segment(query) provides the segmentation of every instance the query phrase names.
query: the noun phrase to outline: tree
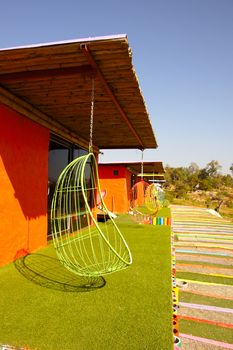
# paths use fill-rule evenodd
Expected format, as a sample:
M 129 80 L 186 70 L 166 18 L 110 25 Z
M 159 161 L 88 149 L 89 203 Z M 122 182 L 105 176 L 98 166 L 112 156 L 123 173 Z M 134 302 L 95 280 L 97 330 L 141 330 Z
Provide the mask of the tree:
M 191 174 L 197 174 L 199 171 L 200 170 L 198 165 L 194 162 L 192 162 L 188 168 L 188 172 Z
M 233 163 L 232 163 L 229 169 L 230 169 L 230 170 L 232 174 L 233 177 Z
M 218 171 L 222 168 L 218 161 L 213 160 L 207 164 L 205 168 L 206 172 L 208 175 L 208 176 L 212 177 L 216 177 L 218 175 Z
M 200 180 L 204 180 L 208 178 L 209 176 L 207 171 L 206 168 L 204 168 L 200 170 L 198 176 L 198 177 Z
M 230 208 L 232 204 L 233 193 L 231 189 L 233 186 L 233 175 L 222 175 L 219 171 L 221 167 L 218 161 L 213 160 L 206 165 L 204 169 L 200 169 L 196 163 L 192 163 L 187 167 L 182 167 L 172 168 L 167 165 L 165 174 L 167 194 L 170 196 L 170 202 L 174 198 L 179 198 L 184 199 L 191 198 L 205 200 L 208 207 L 214 207 L 218 212 L 222 206 L 227 204 Z M 230 169 L 233 173 L 233 162 Z M 202 190 L 198 193 L 192 193 L 198 190 Z M 229 196 L 232 192 L 232 198 Z
M 181 181 L 178 181 L 176 185 L 175 192 L 175 197 L 178 198 L 182 198 L 186 199 L 187 197 L 187 193 L 189 189 L 189 187 Z
M 216 176 L 211 178 L 211 187 L 215 189 L 220 189 L 223 184 L 222 176 L 220 175 L 216 175 Z
M 202 179 L 199 183 L 199 189 L 204 191 L 208 191 L 212 189 L 210 188 L 212 188 L 210 179 L 206 178 Z
M 199 185 L 199 182 L 198 173 L 192 173 L 194 174 L 190 174 L 188 178 L 188 184 L 190 188 L 190 191 L 194 191 L 198 189 Z
M 233 179 L 231 175 L 227 174 L 228 175 L 224 175 L 222 176 L 222 180 L 223 184 L 227 187 L 233 187 Z

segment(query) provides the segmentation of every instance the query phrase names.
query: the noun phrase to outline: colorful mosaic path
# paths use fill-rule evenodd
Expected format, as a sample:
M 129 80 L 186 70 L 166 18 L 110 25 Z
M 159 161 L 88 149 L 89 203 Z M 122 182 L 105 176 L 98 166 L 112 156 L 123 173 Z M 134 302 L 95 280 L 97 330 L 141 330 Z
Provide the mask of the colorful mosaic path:
M 171 206 L 172 216 L 172 221 L 173 241 L 175 256 L 175 277 L 179 295 L 178 302 L 176 306 L 177 325 L 176 336 L 181 339 L 182 349 L 233 349 L 233 223 L 226 221 L 214 211 L 202 208 L 183 206 Z

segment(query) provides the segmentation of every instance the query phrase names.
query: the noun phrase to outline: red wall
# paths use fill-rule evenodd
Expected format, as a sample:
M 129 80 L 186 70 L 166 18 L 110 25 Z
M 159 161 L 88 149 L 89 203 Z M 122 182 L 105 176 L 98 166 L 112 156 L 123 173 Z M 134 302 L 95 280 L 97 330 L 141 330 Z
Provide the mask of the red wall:
M 13 261 L 17 253 L 22 249 L 32 251 L 47 244 L 47 195 L 48 173 L 48 155 L 49 131 L 12 110 L 4 106 L 0 105 L 0 266 Z
M 101 163 L 98 167 L 100 183 L 101 190 L 106 190 L 106 197 L 104 197 L 104 201 L 106 205 L 109 210 L 118 213 L 125 213 L 129 211 L 130 207 L 130 187 L 131 173 L 122 165 L 101 165 Z M 114 175 L 114 170 L 118 170 L 118 175 Z

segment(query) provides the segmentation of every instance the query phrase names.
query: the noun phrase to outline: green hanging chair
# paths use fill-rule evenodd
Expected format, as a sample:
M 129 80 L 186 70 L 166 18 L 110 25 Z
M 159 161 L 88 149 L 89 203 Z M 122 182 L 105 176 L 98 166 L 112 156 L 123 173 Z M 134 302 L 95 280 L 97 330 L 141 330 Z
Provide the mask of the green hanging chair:
M 101 193 L 98 175 L 98 168 L 95 155 L 91 152 L 86 155 L 80 157 L 71 162 L 63 171 L 58 180 L 53 198 L 51 209 L 51 229 L 55 248 L 58 256 L 61 262 L 66 268 L 75 273 L 82 276 L 99 276 L 115 272 L 125 268 L 132 263 L 132 257 L 128 246 L 118 227 L 113 219 L 112 214 L 106 207 Z M 98 222 L 97 217 L 101 212 L 102 222 Z
M 155 214 L 157 213 L 161 205 L 160 204 L 160 199 L 158 190 L 155 185 L 154 182 L 147 187 L 145 197 L 145 203 L 148 209 Z

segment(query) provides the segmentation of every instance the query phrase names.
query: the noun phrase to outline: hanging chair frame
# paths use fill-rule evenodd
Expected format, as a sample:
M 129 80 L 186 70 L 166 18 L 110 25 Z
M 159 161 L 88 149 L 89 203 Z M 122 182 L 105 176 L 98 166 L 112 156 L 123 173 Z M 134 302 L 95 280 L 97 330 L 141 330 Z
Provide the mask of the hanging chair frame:
M 93 126 L 94 104 L 94 77 L 92 77 L 91 109 L 90 124 L 90 132 L 89 153 L 74 160 L 63 170 L 57 182 L 51 206 L 51 228 L 53 240 L 56 252 L 61 262 L 66 268 L 75 273 L 82 276 L 99 276 L 115 272 L 125 268 L 132 264 L 132 256 L 127 243 L 111 215 L 105 204 L 100 187 L 98 172 L 98 167 L 95 155 L 92 150 Z M 98 224 L 97 215 L 93 215 L 97 208 L 96 200 L 97 192 L 99 196 L 102 210 L 106 219 L 108 217 L 108 223 L 105 222 L 104 229 Z M 87 187 L 85 171 L 88 169 L 88 164 L 90 164 L 90 174 L 91 188 Z M 88 192 L 91 197 L 91 201 L 95 203 L 91 208 L 88 198 Z M 82 227 L 82 218 L 85 218 L 87 226 Z M 80 198 L 84 207 L 84 211 L 80 211 Z M 73 216 L 75 219 L 75 230 L 73 227 Z M 75 206 L 74 214 L 71 210 Z
M 57 185 L 53 199 L 51 209 L 51 213 L 52 235 L 55 248 L 61 262 L 70 270 L 80 275 L 91 276 L 98 276 L 111 273 L 122 269 L 132 264 L 132 256 L 127 243 L 107 208 L 105 204 L 101 193 L 100 184 L 98 176 L 98 167 L 94 153 L 88 153 L 88 154 L 80 157 L 71 162 L 62 172 L 58 180 Z M 70 234 L 69 229 L 65 230 L 63 228 L 64 226 L 68 227 L 67 220 L 70 220 L 70 213 L 68 213 L 66 217 L 62 216 L 60 221 L 57 218 L 57 203 L 61 202 L 59 195 L 68 190 L 65 180 L 70 171 L 78 163 L 80 163 L 78 180 L 77 182 L 79 186 L 85 203 L 86 213 L 88 217 L 88 226 L 83 228 L 79 227 L 80 231 L 88 228 L 88 231 L 83 239 L 90 239 L 91 244 L 93 245 L 93 236 L 97 234 L 90 228 L 94 227 L 104 243 L 105 247 L 101 246 L 101 249 L 106 250 L 106 246 L 115 255 L 114 262 L 111 266 L 111 260 L 103 263 L 100 263 L 95 255 L 94 245 L 92 247 L 90 261 L 92 260 L 92 265 L 96 266 L 101 265 L 101 269 L 94 271 L 92 267 L 88 266 L 88 268 L 80 266 L 80 254 L 73 250 L 75 246 L 75 240 L 80 240 L 80 238 L 74 238 L 74 236 Z M 116 233 L 120 238 L 117 242 L 118 247 L 120 251 L 117 250 L 110 241 L 104 231 L 100 226 L 94 214 L 95 207 L 91 208 L 86 195 L 85 173 L 86 165 L 91 159 L 94 175 L 95 173 L 96 188 L 100 197 L 102 208 L 106 216 L 110 220 Z M 82 257 L 81 260 L 86 263 L 87 258 Z M 67 251 L 67 246 L 69 243 L 71 248 Z M 103 253 L 109 256 L 109 260 L 110 258 L 110 253 Z M 64 207 L 59 211 L 65 212 Z M 120 252 L 123 249 L 123 257 Z M 75 187 L 70 189 L 75 191 Z M 79 258 L 76 259 L 76 253 Z

